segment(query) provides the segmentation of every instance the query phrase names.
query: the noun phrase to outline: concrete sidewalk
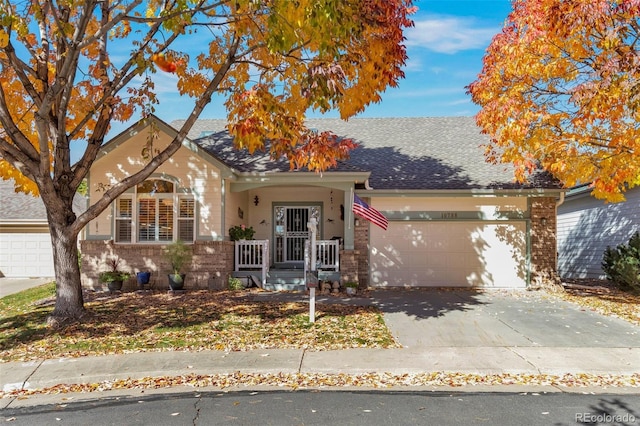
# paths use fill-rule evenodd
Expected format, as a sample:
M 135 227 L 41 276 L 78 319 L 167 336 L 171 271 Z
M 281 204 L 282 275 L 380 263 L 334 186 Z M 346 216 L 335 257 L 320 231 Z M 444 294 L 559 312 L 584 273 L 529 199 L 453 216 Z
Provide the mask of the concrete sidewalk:
M 54 278 L 14 278 L 0 277 L 0 298 L 13 294 L 54 281 Z
M 630 375 L 640 373 L 640 328 L 618 319 L 603 316 L 568 303 L 533 293 L 430 291 L 373 291 L 370 299 L 353 299 L 359 303 L 377 305 L 384 313 L 385 321 L 392 332 L 405 347 L 401 349 L 354 349 L 331 351 L 307 351 L 302 349 L 262 350 L 229 353 L 220 351 L 139 353 L 21 363 L 17 362 L 1 364 L 0 384 L 5 392 L 14 389 L 38 389 L 62 384 L 91 383 L 151 377 L 239 373 L 301 373 L 344 374 L 385 373 L 397 375 L 442 372 L 483 375 L 504 373 L 561 375 L 565 374 Z M 34 400 L 2 400 L 0 406 L 34 403 Z M 304 295 L 265 296 L 304 299 Z M 640 393 L 640 387 L 626 390 Z M 93 397 L 105 396 L 97 393 Z

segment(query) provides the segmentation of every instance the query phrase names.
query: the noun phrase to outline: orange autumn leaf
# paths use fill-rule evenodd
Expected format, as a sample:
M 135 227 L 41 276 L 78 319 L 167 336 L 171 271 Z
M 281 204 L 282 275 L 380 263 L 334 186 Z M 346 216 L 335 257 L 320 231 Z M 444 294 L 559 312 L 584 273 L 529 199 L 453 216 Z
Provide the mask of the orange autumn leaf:
M 151 60 L 162 70 L 169 73 L 174 73 L 178 68 L 178 66 L 184 63 L 181 61 L 174 61 L 168 60 L 166 56 L 162 53 L 158 54 L 151 55 Z
M 519 180 L 526 179 L 531 169 L 524 164 L 532 164 L 551 173 L 568 187 L 591 182 L 594 196 L 615 202 L 624 200 L 625 191 L 640 185 L 640 73 L 637 42 L 640 36 L 640 1 L 581 0 L 571 1 L 547 0 L 516 0 L 502 31 L 494 37 L 485 54 L 482 71 L 468 89 L 473 101 L 482 108 L 476 117 L 477 122 L 491 139 L 486 153 L 489 161 L 517 164 Z

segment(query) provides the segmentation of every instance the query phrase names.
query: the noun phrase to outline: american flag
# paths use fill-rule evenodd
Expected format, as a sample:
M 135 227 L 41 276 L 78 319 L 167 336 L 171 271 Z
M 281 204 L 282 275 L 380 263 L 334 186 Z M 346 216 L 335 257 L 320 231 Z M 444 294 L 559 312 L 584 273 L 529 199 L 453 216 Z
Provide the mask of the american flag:
M 387 230 L 388 224 L 388 219 L 377 210 L 371 207 L 365 202 L 358 197 L 358 196 L 354 194 L 353 211 L 356 214 L 371 222 L 385 230 Z

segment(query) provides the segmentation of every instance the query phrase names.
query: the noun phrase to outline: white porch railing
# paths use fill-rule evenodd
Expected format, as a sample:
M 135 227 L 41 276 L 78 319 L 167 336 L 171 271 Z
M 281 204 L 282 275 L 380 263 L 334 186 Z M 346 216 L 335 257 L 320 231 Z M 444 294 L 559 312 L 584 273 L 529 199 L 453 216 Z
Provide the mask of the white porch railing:
M 316 240 L 316 270 L 328 270 L 339 271 L 339 240 Z M 309 245 L 310 247 L 310 240 L 305 240 L 305 268 L 310 266 L 308 261 L 310 254 Z
M 239 271 L 243 269 L 260 269 L 262 273 L 261 277 L 263 288 L 266 282 L 267 273 L 269 270 L 269 240 L 241 240 L 239 241 L 235 241 L 235 271 Z

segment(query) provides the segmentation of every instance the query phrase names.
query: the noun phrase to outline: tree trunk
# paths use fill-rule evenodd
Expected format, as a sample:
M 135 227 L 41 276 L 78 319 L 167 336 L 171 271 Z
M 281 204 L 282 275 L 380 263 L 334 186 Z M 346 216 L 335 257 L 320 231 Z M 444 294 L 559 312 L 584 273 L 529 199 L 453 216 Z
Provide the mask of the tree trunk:
M 68 322 L 72 322 L 81 318 L 85 313 L 78 257 L 77 240 L 77 234 L 68 226 L 61 226 L 59 221 L 65 217 L 57 214 L 49 214 L 49 221 L 53 250 L 56 284 L 56 302 L 54 310 L 47 320 L 48 326 L 58 327 Z

